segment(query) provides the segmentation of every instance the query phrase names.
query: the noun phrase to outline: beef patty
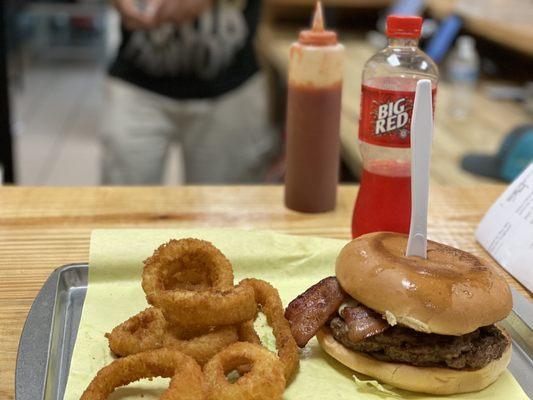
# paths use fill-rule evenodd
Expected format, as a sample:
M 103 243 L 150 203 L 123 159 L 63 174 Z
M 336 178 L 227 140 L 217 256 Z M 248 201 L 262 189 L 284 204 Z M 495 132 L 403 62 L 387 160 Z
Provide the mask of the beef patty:
M 460 336 L 453 336 L 421 333 L 401 326 L 394 326 L 381 333 L 358 342 L 351 342 L 348 338 L 348 326 L 342 318 L 336 317 L 330 321 L 330 327 L 336 340 L 352 350 L 366 353 L 381 361 L 398 362 L 424 367 L 446 367 L 456 369 L 475 370 L 483 367 L 492 361 L 501 357 L 509 343 L 508 338 L 497 328 L 493 325 L 482 327 L 471 333 Z

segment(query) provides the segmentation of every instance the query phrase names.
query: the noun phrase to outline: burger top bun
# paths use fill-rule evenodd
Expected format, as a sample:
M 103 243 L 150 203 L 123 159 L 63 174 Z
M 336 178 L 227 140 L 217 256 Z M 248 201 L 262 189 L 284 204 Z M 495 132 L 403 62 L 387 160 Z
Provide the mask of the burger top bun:
M 405 256 L 408 236 L 403 234 L 380 232 L 362 236 L 348 243 L 341 251 L 336 262 L 336 276 L 343 289 L 356 300 L 370 308 L 383 314 L 391 325 L 400 324 L 421 332 L 449 335 L 462 335 L 504 319 L 512 310 L 512 299 L 509 287 L 503 277 L 487 262 L 471 254 L 443 244 L 428 240 L 427 259 Z
M 494 382 L 509 365 L 512 353 L 512 348 L 510 344 L 499 359 L 494 360 L 479 370 L 457 370 L 449 368 L 433 367 L 418 367 L 406 364 L 386 362 L 378 360 L 366 354 L 350 350 L 334 339 L 329 328 L 324 327 L 317 334 L 318 342 L 327 353 L 341 363 L 353 370 L 374 378 L 381 382 L 403 389 L 418 392 L 442 395 L 479 391 Z

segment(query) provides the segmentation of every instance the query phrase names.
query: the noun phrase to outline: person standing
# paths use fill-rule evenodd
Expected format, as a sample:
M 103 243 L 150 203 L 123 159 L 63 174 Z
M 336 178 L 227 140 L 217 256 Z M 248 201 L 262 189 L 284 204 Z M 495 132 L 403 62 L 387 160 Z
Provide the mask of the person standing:
M 109 71 L 105 125 L 103 139 L 102 179 L 104 184 L 160 184 L 169 147 L 173 141 L 179 142 L 183 150 L 186 183 L 237 183 L 261 181 L 272 157 L 278 146 L 278 137 L 267 121 L 263 79 L 254 54 L 253 42 L 260 13 L 260 0 L 117 0 L 113 2 L 122 19 L 122 40 L 116 57 Z

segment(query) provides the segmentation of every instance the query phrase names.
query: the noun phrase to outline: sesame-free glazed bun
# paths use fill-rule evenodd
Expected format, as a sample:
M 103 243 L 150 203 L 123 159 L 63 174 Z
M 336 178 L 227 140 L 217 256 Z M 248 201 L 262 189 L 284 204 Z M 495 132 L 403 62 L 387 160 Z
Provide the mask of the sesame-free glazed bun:
M 512 299 L 509 287 L 503 277 L 487 262 L 471 254 L 443 244 L 428 241 L 427 259 L 416 257 L 405 257 L 408 235 L 393 233 L 382 232 L 368 234 L 351 241 L 341 251 L 336 262 L 336 276 L 343 289 L 356 300 L 374 310 L 383 314 L 391 325 L 400 324 L 421 332 L 449 335 L 462 335 L 504 319 L 512 310 Z
M 481 369 L 475 370 L 456 370 L 448 368 L 430 367 L 420 367 L 404 364 L 380 361 L 366 354 L 350 350 L 334 339 L 329 328 L 324 327 L 316 335 L 320 345 L 328 354 L 346 366 L 355 371 L 372 377 L 383 383 L 407 390 L 441 395 L 479 391 L 494 382 L 507 367 L 511 359 L 512 349 L 510 343 L 500 358 L 491 362 Z M 501 331 L 506 335 L 505 331 Z

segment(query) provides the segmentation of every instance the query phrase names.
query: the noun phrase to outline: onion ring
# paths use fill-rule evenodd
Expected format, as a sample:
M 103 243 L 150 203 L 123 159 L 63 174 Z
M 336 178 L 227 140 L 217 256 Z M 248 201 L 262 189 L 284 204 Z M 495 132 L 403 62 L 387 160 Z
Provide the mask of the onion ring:
M 233 270 L 230 261 L 210 242 L 192 238 L 187 239 L 171 240 L 154 251 L 153 255 L 144 261 L 144 267 L 142 279 L 142 287 L 147 295 L 160 291 L 176 289 L 192 290 L 219 289 L 228 289 L 233 287 Z
M 160 400 L 206 400 L 206 389 L 201 367 L 190 357 L 173 349 L 159 349 L 118 359 L 100 370 L 82 395 L 80 400 L 106 400 L 111 393 L 118 387 L 123 386 L 141 379 L 159 377 L 171 378 L 169 388 L 160 396 Z
M 160 310 L 152 307 L 141 312 L 114 328 L 110 334 L 106 334 L 111 351 L 118 356 L 126 356 L 165 347 L 171 347 L 193 358 L 201 365 L 205 364 L 210 358 L 229 345 L 239 341 L 238 328 L 233 326 L 220 327 L 203 335 L 187 340 L 180 339 L 180 335 L 168 326 Z
M 213 357 L 203 368 L 209 400 L 281 400 L 286 384 L 283 371 L 283 366 L 275 355 L 262 346 L 240 342 L 231 345 Z M 249 370 L 234 383 L 230 383 L 226 377 L 229 372 L 236 370 L 243 365 L 250 366 Z
M 246 322 L 239 325 L 238 330 L 239 341 L 251 343 L 261 345 L 261 341 L 257 333 L 254 328 L 254 322 L 255 321 L 251 320 Z
M 233 287 L 233 274 L 231 265 L 221 252 L 208 242 L 195 239 L 183 239 L 178 241 L 173 240 L 157 249 L 152 256 L 145 261 L 142 283 L 148 302 L 152 305 L 161 309 L 167 322 L 184 332 L 188 331 L 196 334 L 215 326 L 239 324 L 253 318 L 256 314 L 256 307 L 253 290 L 249 287 L 239 286 Z M 195 271 L 195 277 L 205 271 L 205 278 L 200 281 L 190 282 L 186 280 L 191 274 L 184 274 L 186 270 Z M 209 288 L 205 288 L 206 280 Z
M 287 382 L 291 381 L 299 365 L 299 354 L 298 347 L 292 335 L 289 323 L 284 316 L 284 309 L 278 291 L 266 281 L 255 279 L 245 279 L 239 284 L 253 288 L 256 301 L 265 315 L 269 324 L 272 328 L 273 333 L 276 340 L 276 346 L 279 358 L 284 365 L 285 377 Z
M 177 329 L 184 331 L 201 332 L 211 327 L 218 326 L 240 324 L 255 317 L 257 308 L 254 298 L 254 292 L 248 287 L 239 285 L 227 290 L 192 291 L 182 290 L 166 291 L 160 292 L 153 296 L 149 297 L 149 303 L 161 309 L 166 320 Z

